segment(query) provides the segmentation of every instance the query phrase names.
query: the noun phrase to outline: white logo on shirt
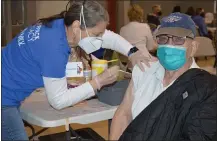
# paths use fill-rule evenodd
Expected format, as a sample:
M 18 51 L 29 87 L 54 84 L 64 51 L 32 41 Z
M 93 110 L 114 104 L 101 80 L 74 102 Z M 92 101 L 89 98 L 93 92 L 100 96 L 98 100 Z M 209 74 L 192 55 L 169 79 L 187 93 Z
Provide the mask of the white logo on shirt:
M 24 29 L 18 37 L 18 45 L 20 46 L 25 44 L 24 36 L 25 32 L 27 29 L 28 28 Z
M 41 23 L 40 25 L 36 25 L 31 27 L 29 30 L 27 40 L 28 42 L 38 40 L 40 37 L 40 30 L 42 26 Z M 23 35 L 27 34 L 24 32 L 29 28 L 27 28 L 23 30 L 18 37 L 18 45 L 20 46 L 25 45 L 25 36 Z
M 41 25 L 37 25 L 37 26 L 30 29 L 28 33 L 28 41 L 34 41 L 40 38 L 40 30 L 42 25 L 40 24 Z M 34 28 L 34 29 L 33 30 L 33 28 Z

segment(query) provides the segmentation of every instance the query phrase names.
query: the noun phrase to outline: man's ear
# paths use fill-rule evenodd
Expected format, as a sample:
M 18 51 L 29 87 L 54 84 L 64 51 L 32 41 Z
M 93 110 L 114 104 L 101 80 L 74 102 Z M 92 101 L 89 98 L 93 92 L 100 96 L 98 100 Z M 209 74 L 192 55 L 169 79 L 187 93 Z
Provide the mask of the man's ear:
M 192 48 L 190 56 L 193 57 L 194 57 L 194 56 L 196 53 L 198 49 L 199 43 L 197 41 L 193 41 L 192 44 Z

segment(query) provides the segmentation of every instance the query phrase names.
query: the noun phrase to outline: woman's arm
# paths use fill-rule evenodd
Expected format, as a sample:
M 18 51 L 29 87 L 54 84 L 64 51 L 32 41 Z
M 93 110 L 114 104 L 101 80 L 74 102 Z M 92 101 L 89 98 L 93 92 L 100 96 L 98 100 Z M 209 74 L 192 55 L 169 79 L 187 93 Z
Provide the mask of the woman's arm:
M 134 46 L 131 44 L 122 37 L 119 35 L 109 30 L 105 30 L 105 32 L 102 37 L 103 41 L 103 43 L 102 47 L 105 48 L 109 49 L 114 50 L 126 56 L 128 56 L 128 54 L 129 50 Z
M 94 91 L 98 89 L 99 91 L 101 88 L 101 87 L 112 83 L 116 81 L 117 80 L 117 76 L 119 71 L 119 67 L 118 66 L 114 66 L 110 68 L 105 70 L 104 72 L 96 76 L 91 80 L 77 87 L 69 89 L 67 87 L 67 81 L 66 77 L 60 78 L 55 78 L 43 77 L 44 85 L 49 103 L 56 109 L 58 110 L 74 105 L 79 102 L 91 97 L 95 95 L 95 93 Z
M 66 77 L 60 78 L 53 78 L 43 77 L 44 85 L 46 92 L 46 93 L 48 100 L 52 107 L 58 110 L 74 105 L 79 102 L 91 97 L 95 95 L 94 89 L 90 83 L 88 82 L 85 83 L 75 88 L 72 88 L 68 89 L 67 86 L 67 81 Z
M 133 53 L 132 54 L 128 56 L 128 54 L 131 48 L 133 48 L 133 46 L 127 41 L 124 38 L 117 34 L 111 31 L 107 30 L 106 30 L 102 37 L 103 38 L 103 42 L 102 47 L 105 48 L 109 49 L 114 50 L 128 57 L 134 67 L 137 64 L 140 68 L 140 69 L 144 71 L 144 67 L 141 64 L 141 62 L 143 62 L 148 66 L 149 66 L 149 62 L 152 58 L 152 57 L 146 48 L 143 50 L 138 50 L 137 52 Z
M 115 114 L 112 120 L 111 129 L 109 140 L 117 140 L 119 139 L 123 132 L 127 127 L 132 120 L 132 115 L 131 110 L 133 99 L 133 82 L 132 79 L 127 90 L 124 98 L 122 102 L 115 113 Z

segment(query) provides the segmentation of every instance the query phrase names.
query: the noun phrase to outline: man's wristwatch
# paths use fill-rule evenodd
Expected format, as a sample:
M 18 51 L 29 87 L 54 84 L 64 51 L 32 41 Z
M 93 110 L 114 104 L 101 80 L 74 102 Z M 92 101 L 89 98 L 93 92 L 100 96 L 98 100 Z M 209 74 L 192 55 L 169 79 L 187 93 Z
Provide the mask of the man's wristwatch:
M 136 47 L 134 47 L 130 49 L 128 53 L 128 57 L 132 54 L 138 51 L 138 48 Z

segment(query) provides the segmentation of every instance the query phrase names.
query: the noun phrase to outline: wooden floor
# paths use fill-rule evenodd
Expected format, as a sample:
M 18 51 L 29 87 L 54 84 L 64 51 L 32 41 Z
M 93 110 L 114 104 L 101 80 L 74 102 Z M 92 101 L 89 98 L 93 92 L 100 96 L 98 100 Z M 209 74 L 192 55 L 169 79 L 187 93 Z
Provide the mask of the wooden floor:
M 95 131 L 105 139 L 107 140 L 108 138 L 108 121 L 102 121 L 100 122 L 99 122 L 91 124 L 84 125 L 76 124 L 71 124 L 71 126 L 73 129 L 77 129 L 86 127 L 90 127 L 91 128 Z M 216 71 L 213 67 L 214 61 L 214 57 L 211 57 L 206 60 L 205 58 L 200 58 L 197 60 L 197 64 L 202 68 L 204 68 L 212 73 L 216 73 Z M 60 126 L 62 127 L 50 128 L 48 130 L 41 134 L 39 135 L 44 135 L 56 133 L 60 132 L 64 132 L 65 131 L 65 127 L 64 126 Z M 34 126 L 35 130 L 38 131 L 43 128 L 36 126 Z M 26 128 L 28 135 L 31 135 L 31 130 L 27 128 Z
M 101 136 L 105 139 L 107 140 L 108 138 L 108 121 L 100 121 L 102 122 L 98 122 L 90 124 L 85 125 L 77 124 L 71 124 L 71 127 L 74 129 L 78 129 L 87 127 L 91 128 L 95 131 Z M 61 127 L 50 128 L 44 132 L 39 135 L 40 136 L 56 133 L 63 132 L 65 131 L 65 127 L 63 126 L 59 126 Z M 44 128 L 42 128 L 37 126 L 33 126 L 36 131 L 36 132 L 42 129 Z M 27 133 L 30 137 L 31 133 L 31 130 L 28 128 L 26 128 Z

